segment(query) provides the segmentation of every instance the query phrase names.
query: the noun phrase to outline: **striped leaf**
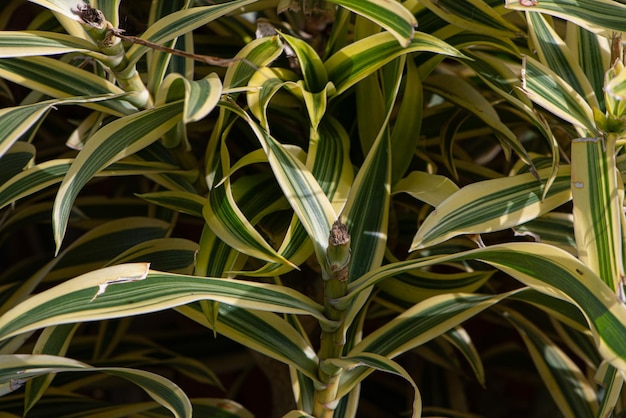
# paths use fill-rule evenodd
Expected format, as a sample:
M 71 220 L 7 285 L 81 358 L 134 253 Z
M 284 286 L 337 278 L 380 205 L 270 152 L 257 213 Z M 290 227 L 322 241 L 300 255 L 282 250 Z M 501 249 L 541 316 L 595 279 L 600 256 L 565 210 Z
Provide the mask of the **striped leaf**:
M 294 267 L 290 261 L 286 259 L 271 246 L 248 218 L 236 202 L 231 185 L 230 177 L 226 177 L 221 185 L 212 189 L 203 208 L 203 216 L 207 224 L 220 239 L 241 253 L 266 261 L 288 265 Z M 221 151 L 221 163 L 228 172 L 230 158 L 226 146 L 222 144 Z M 268 204 L 274 204 L 279 196 L 274 198 L 266 192 L 262 197 L 264 201 L 263 208 Z M 222 175 L 221 168 L 215 174 Z
M 142 262 L 149 262 L 152 268 L 179 274 L 191 274 L 194 268 L 195 258 L 198 248 L 198 244 L 190 240 L 179 238 L 160 238 L 152 240 L 142 240 L 142 242 L 128 249 L 109 262 L 108 265 L 113 265 L 125 263 Z
M 235 271 L 242 269 L 245 261 L 245 255 L 254 250 L 254 236 L 246 236 L 247 228 L 252 228 L 265 216 L 280 210 L 288 209 L 288 205 L 275 181 L 269 172 L 262 175 L 256 175 L 243 177 L 237 180 L 228 192 L 231 197 L 237 204 L 232 208 L 218 208 L 215 221 L 208 225 L 213 230 L 203 232 L 203 240 L 199 254 L 199 263 L 203 263 L 202 268 L 198 268 L 197 272 L 212 272 L 211 275 L 231 277 Z M 220 223 L 224 223 L 227 228 L 229 222 L 242 223 L 242 227 L 237 229 L 234 235 L 224 235 Z M 243 213 L 243 218 L 238 219 L 220 218 L 220 214 L 227 214 L 231 210 Z M 233 264 L 237 258 L 231 247 L 225 248 L 226 243 L 231 244 L 233 249 L 240 248 L 244 251 L 237 253 L 240 255 L 236 269 Z M 284 267 L 285 272 L 294 269 L 293 264 L 276 263 L 271 265 Z M 229 186 L 225 181 L 225 186 L 216 188 L 209 194 L 227 193 L 221 189 Z M 280 237 L 269 236 L 268 239 L 275 238 L 277 242 Z M 229 200 L 225 199 L 221 201 L 228 205 Z M 285 257 L 279 250 L 279 256 Z M 271 256 L 275 256 L 276 252 L 272 252 Z M 215 263 L 211 258 L 216 257 Z M 262 245 L 267 245 L 264 240 Z M 264 193 L 258 193 L 261 189 Z M 218 238 L 221 234 L 223 238 Z M 212 252 L 213 256 L 209 257 Z M 264 239 L 260 237 L 256 239 Z
M 194 193 L 179 191 L 161 191 L 163 192 L 158 192 L 139 194 L 137 196 L 149 202 L 184 213 L 200 218 L 202 218 L 202 212 L 206 199 Z
M 8 107 L 0 110 L 0 156 L 4 155 L 9 148 L 17 141 L 39 123 L 42 118 L 48 113 L 48 111 L 56 106 L 61 105 L 100 103 L 123 96 L 124 92 L 116 94 L 107 94 L 94 96 L 76 97 L 72 97 L 65 99 L 57 99 L 38 102 L 33 104 L 14 107 Z
M 609 416 L 612 414 L 616 404 L 618 403 L 622 393 L 624 381 L 623 373 L 604 362 L 600 367 L 597 373 L 597 381 L 600 381 L 605 391 L 603 395 L 599 410 L 597 411 L 596 416 Z
M 150 397 L 169 410 L 176 417 L 192 418 L 191 402 L 180 388 L 171 381 L 153 373 L 132 369 L 113 367 L 94 367 L 68 358 L 45 355 L 0 355 L 0 385 L 5 386 L 15 385 L 19 386 L 26 379 L 51 373 L 70 372 L 100 372 L 123 378 L 141 387 Z
M 528 222 L 514 228 L 516 234 L 531 237 L 537 241 L 556 246 L 576 256 L 577 254 L 576 243 L 574 235 L 573 218 L 571 214 L 555 212 L 550 212 L 536 218 Z
M 452 261 L 477 260 L 485 262 L 538 291 L 573 303 L 585 316 L 602 357 L 620 370 L 626 370 L 626 342 L 619 336 L 626 332 L 626 308 L 597 275 L 579 260 L 563 250 L 548 245 L 536 243 L 510 243 L 496 245 L 451 255 L 399 262 L 383 266 L 368 273 L 350 284 L 348 288 L 349 294 L 334 301 L 336 308 L 347 307 L 351 299 L 357 296 L 366 288 L 372 286 L 381 280 L 414 269 Z M 428 303 L 433 298 L 421 303 Z
M 590 332 L 586 329 L 586 322 L 584 318 L 580 318 L 582 315 L 579 311 L 574 318 L 576 323 L 571 327 L 573 321 L 569 321 L 562 316 L 556 316 L 551 319 L 551 323 L 560 338 L 568 349 L 569 349 L 586 364 L 594 368 L 602 363 L 602 359 L 596 349 L 595 344 Z M 566 311 L 554 310 L 554 312 L 564 313 Z M 565 305 L 561 302 L 561 307 Z M 571 307 L 575 310 L 572 304 Z
M 491 87 L 493 91 L 503 98 L 509 103 L 524 113 L 526 119 L 535 124 L 542 132 L 547 137 L 548 128 L 539 124 L 532 107 L 532 103 L 528 97 L 521 88 L 522 84 L 520 78 L 520 68 L 513 67 L 504 63 L 495 56 L 490 54 L 486 54 L 473 50 L 463 50 L 465 54 L 474 59 L 465 61 L 466 65 L 476 71 L 481 80 Z
M 416 233 L 410 250 L 431 246 L 461 234 L 479 234 L 511 228 L 529 221 L 557 207 L 571 199 L 570 180 L 570 166 L 562 166 L 556 179 L 543 199 L 545 184 L 538 181 L 534 175 L 529 173 L 503 178 L 474 183 L 459 190 L 439 205 L 427 218 Z M 543 169 L 537 172 L 541 179 L 549 174 L 551 169 Z
M 505 37 L 512 38 L 520 36 L 521 30 L 503 17 L 495 8 L 491 7 L 482 0 L 469 0 L 461 2 L 453 0 L 428 0 L 420 2 L 429 10 L 444 20 L 467 31 L 488 35 L 495 38 L 501 38 Z
M 69 348 L 71 339 L 78 327 L 74 324 L 45 328 L 39 337 L 32 354 L 39 355 L 43 354 L 47 355 L 64 356 Z M 26 383 L 25 405 L 24 408 L 25 414 L 29 411 L 41 397 L 49 386 L 53 379 L 55 374 L 50 374 L 36 377 Z
M 424 202 L 434 207 L 437 206 L 453 194 L 459 190 L 455 183 L 447 177 L 418 171 L 413 171 L 404 178 L 395 183 L 392 190 L 392 194 L 406 193 L 414 198 Z
M 329 359 L 325 361 L 343 369 L 352 370 L 358 368 L 365 367 L 372 371 L 380 371 L 393 374 L 401 377 L 411 384 L 414 391 L 414 399 L 412 405 L 412 417 L 416 418 L 421 417 L 422 407 L 422 402 L 418 387 L 408 372 L 397 363 L 385 356 L 378 355 L 373 353 L 368 353 L 363 352 L 349 355 L 340 359 Z
M 4 292 L 0 312 L 4 312 L 31 295 L 35 288 L 45 280 L 52 282 L 58 281 L 78 275 L 103 266 L 113 258 L 130 247 L 143 241 L 165 237 L 169 229 L 170 225 L 162 221 L 150 218 L 127 217 L 121 219 L 108 222 L 91 229 L 78 238 L 58 255 L 24 279 L 19 280 L 19 285 L 14 288 Z
M 282 33 L 281 36 L 287 43 L 295 54 L 297 58 L 302 74 L 305 90 L 311 92 L 315 93 L 324 89 L 328 81 L 328 76 L 325 68 L 316 51 L 305 41 Z
M 267 112 L 270 102 L 281 89 L 287 85 L 287 81 L 296 81 L 298 78 L 295 72 L 280 68 L 261 67 L 250 79 L 248 85 L 250 88 L 246 93 L 246 98 L 252 114 L 260 121 L 260 125 L 266 129 L 270 129 L 267 118 Z
M 579 64 L 594 92 L 600 109 L 605 110 L 604 95 L 604 89 L 605 75 L 607 70 L 610 66 L 610 39 L 591 32 L 568 21 L 567 26 L 567 40 L 572 52 L 576 57 Z
M 616 368 L 626 371 L 626 346 L 623 339 L 616 337 L 622 333 L 626 323 L 626 309 L 623 304 L 619 303 L 617 297 L 601 280 L 595 273 L 575 258 L 559 249 L 539 244 L 520 243 L 496 248 L 492 251 L 486 251 L 476 258 L 488 263 L 537 290 L 550 294 L 574 303 L 585 315 L 601 355 Z M 515 261 L 511 260 L 511 248 L 516 252 Z
M 483 385 L 486 385 L 485 371 L 484 370 L 483 362 L 477 348 L 474 344 L 470 335 L 464 328 L 457 326 L 443 335 L 444 339 L 451 344 L 463 355 L 474 372 L 477 381 Z
M 626 71 L 623 70 L 623 65 L 617 64 L 607 75 L 605 90 L 608 101 L 607 106 L 612 108 L 606 109 L 614 115 L 623 113 L 622 112 L 619 105 L 623 106 L 622 102 L 626 97 Z
M 176 73 L 184 75 L 188 80 L 193 80 L 194 63 L 193 59 L 173 55 L 167 52 L 154 50 L 147 58 L 148 76 L 146 83 L 148 90 L 154 92 L 158 91 L 163 80 L 167 75 Z M 152 25 L 160 19 L 172 13 L 188 8 L 191 2 L 188 0 L 174 0 L 166 2 L 152 2 L 150 9 L 150 13 L 147 27 Z M 164 43 L 164 47 L 177 49 L 189 53 L 193 54 L 193 34 L 190 32 Z
M 348 357 L 358 356 L 364 353 L 371 353 L 388 358 L 393 358 L 409 350 L 435 338 L 459 324 L 509 296 L 511 292 L 500 295 L 493 295 L 447 294 L 433 297 L 414 306 L 368 335 L 348 353 Z M 340 394 L 342 395 L 349 392 L 355 384 L 363 380 L 372 370 L 345 370 L 341 377 Z
M 25 57 L 23 58 L 12 58 L 0 59 L 0 77 L 45 94 L 55 98 L 62 99 L 77 96 L 81 98 L 108 95 L 122 96 L 126 94 L 123 90 L 107 80 L 87 71 L 55 59 L 47 57 Z M 84 106 L 118 116 L 126 115 L 137 111 L 136 107 L 125 99 L 116 100 L 98 101 L 91 103 L 87 100 Z
M 151 170 L 146 171 L 145 176 L 161 186 L 167 190 L 177 191 L 196 192 L 196 189 L 193 183 L 197 181 L 200 174 L 197 166 L 187 170 L 182 170 L 155 172 Z M 165 146 L 162 140 L 151 144 L 147 147 L 140 150 L 128 158 L 130 160 L 144 161 L 148 164 L 166 163 L 180 167 L 179 162 L 174 159 L 172 154 Z M 115 165 L 124 163 L 126 159 L 115 163 Z
M 0 186 L 0 208 L 42 190 L 51 185 L 61 182 L 74 162 L 74 159 L 54 159 L 31 167 L 19 173 L 11 178 Z M 138 161 L 121 161 L 110 165 L 102 171 L 94 175 L 95 177 L 106 176 L 146 175 L 168 172 L 180 172 L 179 168 L 163 163 L 154 163 Z
M 478 91 L 472 86 L 461 78 L 442 74 L 429 76 L 423 83 L 425 89 L 444 98 L 455 105 L 470 112 L 473 116 L 477 117 L 489 127 L 493 130 L 498 139 L 502 142 L 505 147 L 505 153 L 509 148 L 513 149 L 522 160 L 527 164 L 532 166 L 532 162 L 525 149 L 520 142 L 517 137 L 506 124 L 501 121 L 499 116 L 492 104 Z M 458 123 L 464 122 L 465 116 L 462 112 L 458 114 L 462 119 Z
M 364 352 L 371 352 L 391 358 L 395 357 L 440 335 L 462 322 L 511 295 L 511 292 L 500 295 L 488 295 L 451 293 L 430 298 L 415 305 L 369 335 L 353 348 L 349 355 Z
M 623 200 L 619 191 L 623 186 L 617 172 L 615 158 L 616 153 L 615 134 L 610 134 L 605 138 L 580 138 L 572 141 L 572 187 L 574 230 L 579 259 L 591 269 L 612 289 L 617 293 L 622 286 L 623 263 L 621 223 Z
M 4 184 L 8 180 L 19 173 L 23 170 L 28 169 L 27 167 L 32 164 L 36 153 L 36 149 L 32 144 L 22 141 L 18 141 L 12 145 L 8 151 L 0 159 L 0 184 Z
M 415 52 L 430 52 L 455 57 L 464 57 L 460 52 L 440 39 L 425 33 L 420 32 L 416 33 L 414 39 L 405 47 L 400 46 L 389 33 L 382 32 L 357 41 L 348 45 L 335 53 L 325 63 L 329 79 L 335 86 L 337 96 L 398 56 Z
M 169 14 L 161 19 L 153 23 L 141 36 L 141 38 L 152 43 L 161 44 L 176 38 L 227 14 L 239 10 L 244 6 L 252 3 L 256 0 L 235 0 L 230 2 L 208 6 L 194 7 Z M 135 43 L 128 51 L 127 56 L 130 66 L 135 65 L 144 54 L 149 51 L 149 47 Z
M 245 120 L 255 133 L 267 155 L 274 174 L 285 196 L 312 240 L 314 245 L 316 254 L 319 260 L 325 260 L 325 251 L 328 245 L 328 236 L 332 224 L 337 217 L 330 202 L 322 189 L 307 167 L 290 153 L 275 139 L 266 131 L 256 124 L 247 114 L 231 104 L 225 106 Z
M 270 36 L 255 39 L 247 44 L 239 50 L 232 65 L 227 68 L 226 74 L 223 80 L 224 89 L 236 89 L 245 86 L 257 69 L 268 65 L 279 57 L 283 52 L 283 44 L 279 36 Z
M 72 12 L 76 10 L 77 4 L 75 0 L 28 0 L 29 2 L 37 4 L 50 10 L 54 12 L 59 13 L 64 16 L 70 18 L 74 20 L 79 20 L 75 13 Z
M 595 397 L 595 391 L 586 377 L 572 359 L 561 349 L 543 332 L 530 321 L 517 312 L 507 309 L 504 316 L 516 327 L 526 346 L 541 377 L 564 417 L 573 418 L 594 417 L 598 407 Z
M 278 36 L 272 36 L 255 39 L 242 48 L 237 54 L 234 63 L 228 67 L 223 80 L 223 88 L 226 90 L 231 89 L 235 90 L 246 85 L 256 70 L 250 63 L 258 67 L 263 67 L 268 65 L 282 54 L 283 50 L 283 45 Z M 206 150 L 206 179 L 208 187 L 211 188 L 221 179 L 222 172 L 220 176 L 216 176 L 216 170 L 221 169 L 220 154 L 220 150 L 223 132 L 229 125 L 232 114 L 230 110 L 221 106 L 219 117 L 216 126 L 212 134 Z
M 323 308 L 307 297 L 287 287 L 228 279 L 180 275 L 148 270 L 149 265 L 145 263 L 136 263 L 115 266 L 93 271 L 62 283 L 49 290 L 40 293 L 21 303 L 0 317 L 0 339 L 52 325 L 125 317 L 168 309 L 201 300 L 213 300 L 226 304 L 230 303 L 242 308 L 287 313 L 312 315 L 330 328 L 335 324 L 326 319 L 322 313 Z
M 180 74 L 172 73 L 163 80 L 157 93 L 155 102 L 156 106 L 161 105 L 179 100 L 183 100 L 184 104 L 183 117 L 174 128 L 163 137 L 163 143 L 168 148 L 176 148 L 182 141 L 188 149 L 189 147 L 187 136 L 186 125 L 191 122 L 196 122 L 206 117 L 216 106 L 222 94 L 222 86 L 221 81 L 217 74 L 212 73 L 200 80 L 189 80 Z
M 374 22 L 389 31 L 396 39 L 399 44 L 404 47 L 408 46 L 415 33 L 414 29 L 417 24 L 414 15 L 400 3 L 381 0 L 332 0 L 332 2 L 341 6 Z
M 378 285 L 385 293 L 390 295 L 397 300 L 413 303 L 417 303 L 430 297 L 441 294 L 448 293 L 468 293 L 476 291 L 490 279 L 494 272 L 492 271 L 474 271 L 440 274 L 432 272 L 417 270 L 408 274 L 404 274 L 389 278 L 385 280 Z
M 241 257 L 241 254 L 228 245 L 217 236 L 205 222 L 199 242 L 199 248 L 196 257 L 196 262 L 194 274 L 200 276 L 223 277 L 232 277 L 235 275 L 231 272 L 237 270 L 236 260 L 245 261 L 245 257 Z
M 81 38 L 65 34 L 51 32 L 37 31 L 0 31 L 0 58 L 54 55 L 75 52 L 94 52 L 98 50 L 95 44 Z
M 540 61 L 557 74 L 577 92 L 580 96 L 585 98 L 586 102 L 592 107 L 598 107 L 598 103 L 593 89 L 590 83 L 571 50 L 548 23 L 542 15 L 535 13 L 527 13 L 530 33 Z
M 419 138 L 413 133 L 420 132 L 421 128 L 422 119 L 421 115 L 415 113 L 415 109 L 422 109 L 424 102 L 424 95 L 420 75 L 418 69 L 413 60 L 407 58 L 405 70 L 405 81 L 406 85 L 411 86 L 411 91 L 405 89 L 395 122 L 391 134 L 391 155 L 392 161 L 391 168 L 392 172 L 391 179 L 391 184 L 394 185 L 405 175 L 412 160 L 412 155 L 404 151 L 410 149 L 415 149 Z
M 387 233 L 390 199 L 391 161 L 389 137 L 387 129 L 383 126 L 372 148 L 368 154 L 355 179 L 342 214 L 346 218 L 345 223 L 351 236 L 351 254 L 349 280 L 353 280 L 375 267 L 379 266 L 382 262 L 387 241 Z
M 528 93 L 531 100 L 545 109 L 582 130 L 581 136 L 597 136 L 598 132 L 594 122 L 593 112 L 586 100 L 554 72 L 529 56 L 526 55 L 523 68 L 525 74 L 522 79 L 522 86 Z
M 176 308 L 180 313 L 217 332 L 252 349 L 284 363 L 292 366 L 313 381 L 317 383 L 317 369 L 319 360 L 314 351 L 305 338 L 283 319 L 274 313 L 243 309 L 239 307 L 220 303 L 218 314 L 219 322 L 215 325 L 206 315 L 200 304 L 192 304 Z
M 401 56 L 391 61 L 380 69 L 367 76 L 354 86 L 355 91 L 356 111 L 356 120 L 361 148 L 364 155 L 369 151 L 376 139 L 380 134 L 381 129 L 389 130 L 388 126 L 385 125 L 389 107 L 389 99 L 393 100 L 396 96 L 397 86 L 393 85 L 389 86 L 392 91 L 388 92 L 385 83 L 388 79 L 385 75 L 395 71 L 395 80 L 397 80 L 397 72 L 401 64 L 406 60 L 405 56 Z M 369 25 L 364 25 L 362 19 L 356 22 L 361 24 L 355 27 L 355 36 L 362 32 L 366 32 L 363 37 L 369 35 Z M 363 30 L 359 31 L 362 25 L 366 27 Z
M 216 106 L 222 94 L 222 88 L 221 81 L 216 73 L 212 73 L 200 80 L 189 80 L 179 74 L 170 74 L 163 82 L 157 95 L 156 100 L 157 105 L 184 99 L 184 109 L 182 123 L 187 123 L 199 121 L 209 114 Z
M 342 211 L 353 180 L 353 170 L 349 155 L 349 135 L 337 120 L 327 115 L 321 122 L 318 131 L 306 156 L 307 167 L 311 167 L 311 172 L 317 180 L 325 194 L 330 198 L 332 205 L 336 212 Z M 298 266 L 309 258 L 313 250 L 307 233 L 298 218 L 294 215 L 278 252 Z M 281 275 L 289 271 L 289 266 L 274 264 L 269 264 L 252 273 L 247 271 L 246 274 L 263 275 Z
M 610 0 L 579 0 L 575 1 L 551 0 L 542 0 L 535 2 L 529 6 L 525 5 L 518 0 L 505 0 L 505 7 L 514 10 L 543 13 L 565 19 L 596 33 L 600 33 L 606 36 L 610 36 L 613 31 L 626 32 L 626 23 L 621 17 L 626 11 L 626 5 Z
M 112 163 L 147 146 L 156 140 L 174 126 L 181 118 L 183 105 L 181 101 L 144 111 L 117 120 L 105 126 L 94 135 L 77 156 L 60 186 L 55 201 L 53 213 L 53 232 L 58 251 L 63 239 L 72 205 L 81 188 L 97 173 Z
M 299 90 L 299 92 L 302 96 L 307 110 L 312 131 L 311 135 L 315 135 L 320 124 L 326 113 L 327 108 L 328 98 L 335 92 L 332 83 L 327 83 L 326 87 L 315 93 L 305 90 L 303 82 L 299 81 L 293 89 L 292 84 L 288 84 L 287 87 L 292 87 L 291 90 Z

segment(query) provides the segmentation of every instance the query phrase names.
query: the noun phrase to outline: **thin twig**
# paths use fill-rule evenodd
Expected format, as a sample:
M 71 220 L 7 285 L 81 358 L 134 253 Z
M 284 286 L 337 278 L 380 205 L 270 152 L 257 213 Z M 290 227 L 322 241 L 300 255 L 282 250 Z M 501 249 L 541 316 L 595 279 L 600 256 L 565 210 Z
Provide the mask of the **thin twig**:
M 156 50 L 178 56 L 195 60 L 209 65 L 213 65 L 223 67 L 228 67 L 235 62 L 243 62 L 258 70 L 257 66 L 245 59 L 241 58 L 221 58 L 204 55 L 194 54 L 157 44 L 135 36 L 124 35 L 122 29 L 111 29 L 111 33 L 123 40 L 136 44 L 142 45 L 150 48 Z

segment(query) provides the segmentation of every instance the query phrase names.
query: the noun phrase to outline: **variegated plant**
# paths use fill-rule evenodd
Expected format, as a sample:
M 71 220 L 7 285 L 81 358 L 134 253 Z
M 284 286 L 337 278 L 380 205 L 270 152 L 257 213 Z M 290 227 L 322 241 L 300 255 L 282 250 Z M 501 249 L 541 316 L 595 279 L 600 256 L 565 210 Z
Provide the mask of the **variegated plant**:
M 531 359 L 554 404 L 547 416 L 604 417 L 622 411 L 626 348 L 626 309 L 624 305 L 623 203 L 624 69 L 620 42 L 626 6 L 611 0 L 571 1 L 417 0 L 236 0 L 214 3 L 186 0 L 140 1 L 12 0 L 0 6 L 0 25 L 23 20 L 23 29 L 0 31 L 0 76 L 4 95 L 0 118 L 0 239 L 4 269 L 0 277 L 0 408 L 8 416 L 212 416 L 249 416 L 249 412 L 226 399 L 189 398 L 175 382 L 154 371 L 174 370 L 199 383 L 221 386 L 206 357 L 197 355 L 176 336 L 154 335 L 132 324 L 165 310 L 180 323 L 200 323 L 203 334 L 185 333 L 194 341 L 219 335 L 288 366 L 290 386 L 272 380 L 274 392 L 291 391 L 290 407 L 275 406 L 274 415 L 289 417 L 367 417 L 363 403 L 381 401 L 359 390 L 373 372 L 380 371 L 403 377 L 408 393 L 397 406 L 383 400 L 379 416 L 410 412 L 414 416 L 459 416 L 488 410 L 467 400 L 482 383 L 489 391 L 489 362 L 497 355 Z M 109 376 L 121 377 L 142 388 L 153 401 L 105 405 L 78 393 L 84 385 L 105 385 Z M 510 352 L 513 341 L 498 341 L 480 352 L 464 323 L 471 319 L 486 327 L 518 332 L 527 351 Z M 507 408 L 516 394 L 488 401 Z M 127 22 L 146 26 L 132 31 Z

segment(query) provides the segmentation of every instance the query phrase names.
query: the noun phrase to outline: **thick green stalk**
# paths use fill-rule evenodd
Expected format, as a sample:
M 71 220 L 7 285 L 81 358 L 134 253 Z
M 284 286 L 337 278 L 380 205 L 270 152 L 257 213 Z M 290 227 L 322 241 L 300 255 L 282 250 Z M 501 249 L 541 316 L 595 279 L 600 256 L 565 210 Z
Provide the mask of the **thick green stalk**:
M 327 254 L 326 266 L 323 270 L 325 315 L 330 319 L 339 322 L 340 326 L 332 330 L 322 330 L 321 343 L 319 354 L 320 362 L 318 376 L 322 383 L 322 387 L 317 387 L 315 393 L 313 415 L 319 418 L 332 417 L 337 403 L 336 395 L 342 369 L 326 362 L 324 360 L 342 357 L 345 341 L 345 333 L 346 327 L 344 322 L 346 311 L 337 309 L 331 305 L 331 301 L 346 295 L 349 274 L 350 256 L 350 237 L 344 224 L 339 220 L 335 221 L 330 232 Z
M 108 67 L 114 75 L 120 87 L 125 91 L 131 93 L 126 99 L 141 109 L 152 107 L 152 98 L 135 67 L 136 66 L 129 66 L 124 47 L 119 37 L 115 35 L 120 31 L 114 28 L 106 19 L 100 10 L 91 7 L 85 4 L 78 9 L 76 13 L 80 18 L 83 25 L 90 36 L 97 44 L 101 52 L 106 58 L 98 57 L 102 63 Z

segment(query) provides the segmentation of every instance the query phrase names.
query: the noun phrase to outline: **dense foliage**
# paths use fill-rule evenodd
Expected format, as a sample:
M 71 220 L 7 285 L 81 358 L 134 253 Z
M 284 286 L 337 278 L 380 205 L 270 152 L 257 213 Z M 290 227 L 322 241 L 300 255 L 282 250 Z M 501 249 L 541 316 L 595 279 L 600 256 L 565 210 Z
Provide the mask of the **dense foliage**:
M 626 313 L 624 287 L 624 153 L 626 97 L 622 31 L 626 31 L 626 5 L 614 0 L 419 0 L 233 0 L 229 1 L 11 0 L 0 4 L 0 266 L 0 417 L 56 417 L 265 416 L 290 417 L 445 416 L 605 417 L 623 414 L 626 398 L 622 389 L 626 364 Z

